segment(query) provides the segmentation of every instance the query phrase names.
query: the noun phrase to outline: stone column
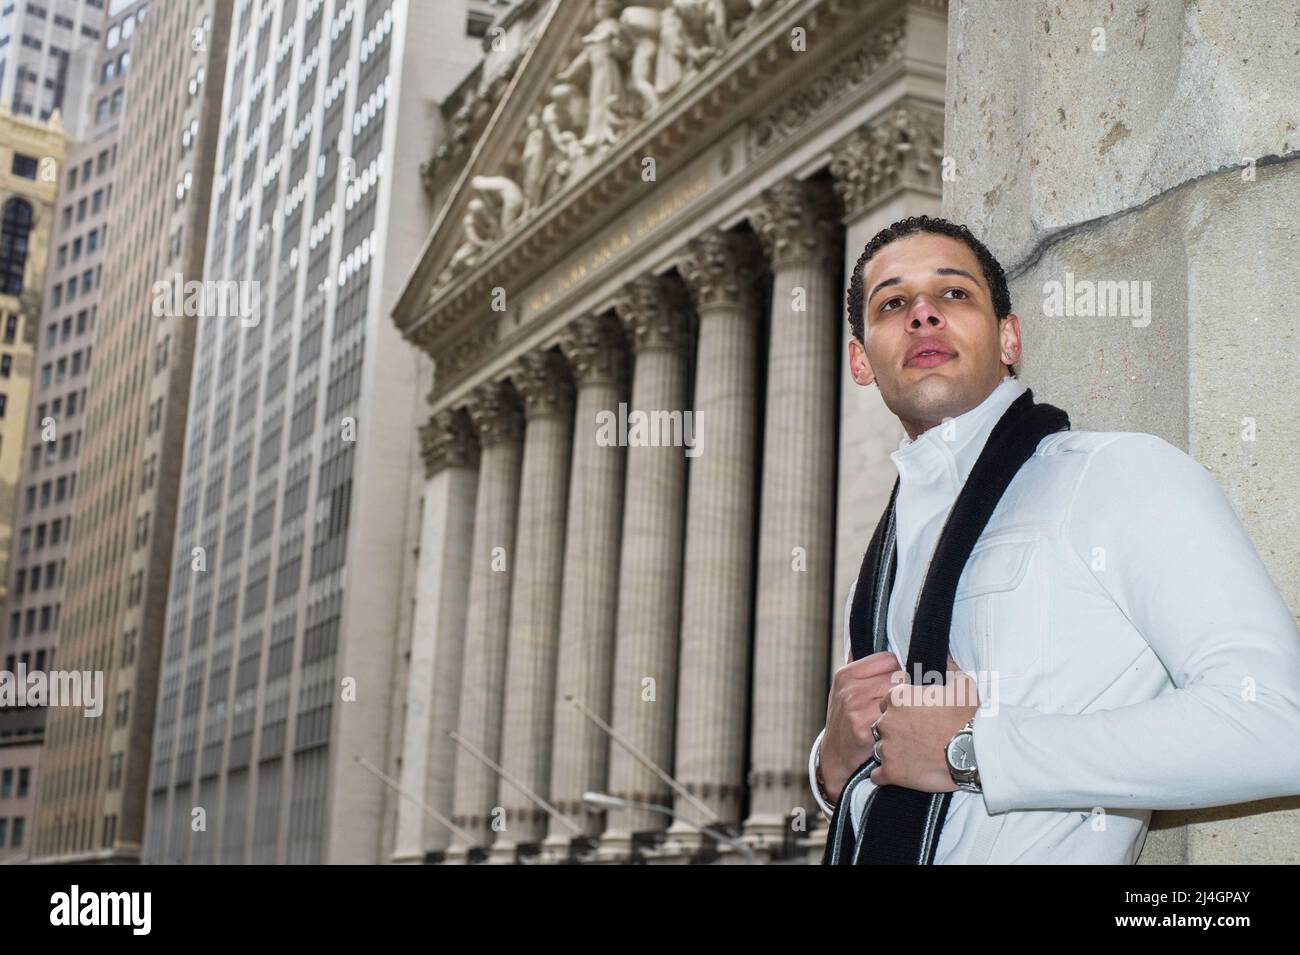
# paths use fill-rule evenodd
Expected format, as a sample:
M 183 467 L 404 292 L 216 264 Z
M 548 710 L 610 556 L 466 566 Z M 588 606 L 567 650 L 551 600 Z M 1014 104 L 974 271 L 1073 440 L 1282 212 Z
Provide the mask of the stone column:
M 757 423 L 758 331 L 756 292 L 763 275 L 760 252 L 738 235 L 712 230 L 690 244 L 688 256 L 678 265 L 691 291 L 699 321 L 693 412 L 697 445 L 691 452 L 683 582 L 675 777 L 713 810 L 706 821 L 694 807 L 677 805 L 696 821 L 738 824 L 744 780 L 753 584 L 752 561 Z M 699 847 L 702 835 L 680 821 L 669 828 L 674 838 L 690 848 Z
M 750 813 L 744 829 L 761 843 L 783 839 L 787 818 L 800 807 L 809 807 L 806 764 L 808 745 L 824 721 L 828 636 L 830 632 L 838 381 L 840 212 L 829 188 L 787 180 L 766 191 L 753 213 L 753 223 L 772 265 L 773 285 L 764 432 L 753 697 Z
M 630 283 L 616 300 L 615 309 L 627 327 L 634 343 L 635 364 L 627 428 L 627 475 L 621 552 L 612 717 L 613 730 L 666 771 L 671 772 L 687 459 L 682 446 L 672 446 L 668 416 L 686 409 L 690 339 L 689 305 L 679 282 L 646 275 Z M 610 741 L 609 793 L 619 798 L 670 806 L 671 790 L 619 745 Z M 647 811 L 612 810 L 600 849 L 603 858 L 626 858 L 634 832 L 664 830 L 668 817 Z
M 521 416 L 515 389 L 503 382 L 491 382 L 477 388 L 469 402 L 469 413 L 479 439 L 481 454 L 473 546 L 471 560 L 464 673 L 459 714 L 459 734 L 494 760 L 499 760 L 504 679 L 512 574 L 515 563 L 515 536 L 521 460 Z M 488 846 L 494 838 L 493 820 L 498 797 L 498 775 L 458 745 L 453 821 L 473 836 L 472 846 L 463 845 L 456 836 L 448 858 L 460 862 L 469 848 Z
M 507 774 L 544 799 L 548 795 L 565 532 L 573 427 L 573 388 L 567 365 L 559 352 L 552 349 L 524 354 L 509 375 L 523 401 L 526 419 L 505 687 L 502 765 Z M 501 780 L 501 799 L 507 828 L 499 834 L 492 851 L 493 862 L 514 862 L 518 847 L 539 843 L 546 830 L 547 813 L 508 780 Z
M 458 748 L 446 732 L 458 725 L 470 565 L 466 558 L 472 547 L 478 474 L 478 447 L 469 418 L 462 410 L 447 409 L 436 414 L 419 430 L 426 477 L 409 670 L 402 758 L 401 788 L 445 816 L 451 815 L 453 774 Z M 393 862 L 420 862 L 428 852 L 448 847 L 451 833 L 408 799 L 400 799 Z
M 605 314 L 580 317 L 567 328 L 559 344 L 571 367 L 577 386 L 572 467 L 564 564 L 560 638 L 553 741 L 551 791 L 553 805 L 592 837 L 599 835 L 600 816 L 588 812 L 581 800 L 583 792 L 604 790 L 607 781 L 609 737 L 564 698 L 569 694 L 608 722 L 614 648 L 626 451 L 622 446 L 597 443 L 602 418 L 616 417 L 626 394 L 628 354 L 624 334 L 616 318 Z M 552 858 L 565 858 L 572 838 L 571 830 L 552 821 L 546 845 Z

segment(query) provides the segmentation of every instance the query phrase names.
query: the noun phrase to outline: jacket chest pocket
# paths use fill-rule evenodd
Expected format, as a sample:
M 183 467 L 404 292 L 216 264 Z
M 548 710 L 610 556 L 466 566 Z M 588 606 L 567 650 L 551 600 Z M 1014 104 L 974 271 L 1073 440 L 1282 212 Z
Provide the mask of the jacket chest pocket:
M 981 667 L 993 672 L 998 680 L 1022 677 L 1036 670 L 1045 654 L 1046 632 L 1043 619 L 1042 581 L 1038 566 L 1041 559 L 1039 540 L 1022 536 L 982 542 L 974 549 L 963 571 L 955 597 L 954 617 L 960 607 L 963 617 L 972 621 L 976 645 L 979 649 Z

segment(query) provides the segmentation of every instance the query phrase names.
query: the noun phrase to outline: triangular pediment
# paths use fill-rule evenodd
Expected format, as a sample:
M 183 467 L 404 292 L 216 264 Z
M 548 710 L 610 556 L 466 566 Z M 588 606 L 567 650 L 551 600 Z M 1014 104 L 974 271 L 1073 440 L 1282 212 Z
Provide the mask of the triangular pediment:
M 431 341 L 430 329 L 415 330 L 429 310 L 467 284 L 494 252 L 554 209 L 597 172 L 607 152 L 652 120 L 737 43 L 748 28 L 781 4 L 772 0 L 555 0 L 515 72 L 442 208 L 394 313 L 398 326 L 416 340 Z

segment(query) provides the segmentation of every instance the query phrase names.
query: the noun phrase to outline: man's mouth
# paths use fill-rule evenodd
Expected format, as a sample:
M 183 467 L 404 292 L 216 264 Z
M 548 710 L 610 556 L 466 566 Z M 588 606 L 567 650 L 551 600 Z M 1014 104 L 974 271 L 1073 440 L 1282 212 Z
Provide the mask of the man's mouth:
M 952 353 L 935 349 L 933 350 L 924 350 L 920 352 L 905 363 L 907 367 L 932 367 L 946 362 L 955 357 Z

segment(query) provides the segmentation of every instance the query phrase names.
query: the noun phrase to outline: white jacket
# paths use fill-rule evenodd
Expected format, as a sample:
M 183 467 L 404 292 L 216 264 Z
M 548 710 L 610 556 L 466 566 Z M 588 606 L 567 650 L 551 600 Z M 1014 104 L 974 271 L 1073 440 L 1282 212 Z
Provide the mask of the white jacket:
M 1045 437 L 1010 484 L 970 556 L 955 595 L 950 650 L 958 666 L 983 680 L 972 736 L 984 793 L 954 792 L 935 855 L 935 863 L 1134 863 L 1145 840 L 1151 810 L 1209 807 L 1300 793 L 1300 632 L 1218 482 L 1187 454 L 1152 434 L 1068 431 Z M 898 565 L 886 626 L 891 649 L 905 666 L 916 600 L 942 525 L 996 421 L 1026 386 L 1007 376 L 978 407 L 909 439 L 890 455 L 901 475 L 896 514 Z M 855 832 L 872 783 L 857 787 L 851 806 Z M 832 810 L 818 795 L 813 769 L 820 733 L 809 756 L 810 787 L 828 819 Z M 846 659 L 850 659 L 849 618 L 852 590 L 843 612 Z

